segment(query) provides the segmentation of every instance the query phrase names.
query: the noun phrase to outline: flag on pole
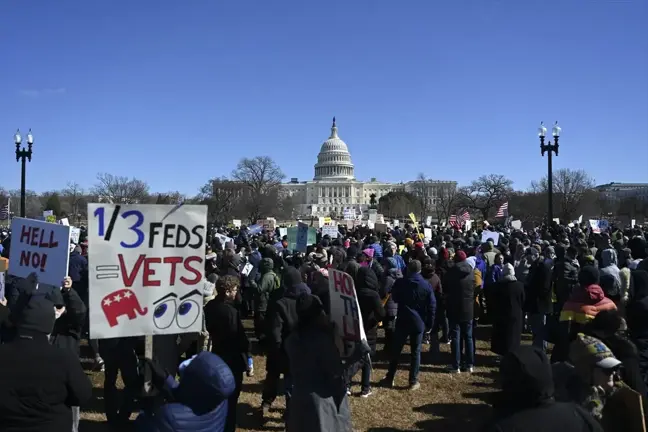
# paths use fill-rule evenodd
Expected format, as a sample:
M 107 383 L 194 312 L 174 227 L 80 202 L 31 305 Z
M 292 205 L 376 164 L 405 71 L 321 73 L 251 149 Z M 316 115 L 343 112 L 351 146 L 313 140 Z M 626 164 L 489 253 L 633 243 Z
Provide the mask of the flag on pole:
M 500 206 L 496 215 L 496 217 L 508 217 L 508 201 L 507 201 Z
M 468 211 L 464 210 L 459 216 L 455 215 L 450 215 L 449 220 L 449 225 L 455 228 L 459 229 L 464 225 L 466 221 L 470 220 L 470 215 Z

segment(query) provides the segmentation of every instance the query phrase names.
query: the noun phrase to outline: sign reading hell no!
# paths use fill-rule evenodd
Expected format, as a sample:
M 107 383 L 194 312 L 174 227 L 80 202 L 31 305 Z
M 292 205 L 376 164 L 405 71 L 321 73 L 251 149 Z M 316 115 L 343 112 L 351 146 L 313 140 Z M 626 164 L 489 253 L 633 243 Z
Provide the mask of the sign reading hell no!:
M 349 274 L 338 270 L 328 269 L 329 281 L 330 313 L 331 320 L 335 323 L 336 331 L 338 338 L 338 347 L 342 357 L 350 357 L 358 347 L 358 344 L 362 341 L 366 341 L 362 318 L 358 302 L 353 279 Z
M 88 232 L 90 275 L 90 332 L 92 338 L 105 338 L 201 332 L 202 328 L 202 310 L 207 207 L 199 205 L 134 205 L 88 204 L 89 224 Z

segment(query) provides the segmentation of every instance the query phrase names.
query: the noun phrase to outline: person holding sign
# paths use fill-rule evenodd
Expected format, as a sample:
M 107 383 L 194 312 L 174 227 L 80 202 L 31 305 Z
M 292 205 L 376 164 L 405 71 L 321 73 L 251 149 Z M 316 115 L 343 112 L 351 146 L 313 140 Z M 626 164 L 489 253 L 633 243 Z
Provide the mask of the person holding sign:
M 33 294 L 25 294 L 19 299 L 20 311 L 14 310 L 13 322 L 16 328 L 16 337 L 10 343 L 0 345 L 0 416 L 0 428 L 5 432 L 49 432 L 58 431 L 67 432 L 73 430 L 73 422 L 72 407 L 87 403 L 92 398 L 92 385 L 82 368 L 77 355 L 49 344 L 48 335 L 53 332 L 56 320 L 55 305 L 45 295 Z

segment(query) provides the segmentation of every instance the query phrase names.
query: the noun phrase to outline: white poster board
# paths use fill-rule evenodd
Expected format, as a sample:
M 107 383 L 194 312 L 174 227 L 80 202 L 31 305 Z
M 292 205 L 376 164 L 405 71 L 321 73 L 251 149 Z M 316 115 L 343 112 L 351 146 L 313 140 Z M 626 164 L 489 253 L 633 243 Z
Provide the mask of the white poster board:
M 492 240 L 494 245 L 497 246 L 499 241 L 499 236 L 500 236 L 498 232 L 488 231 L 490 230 L 484 230 L 483 232 L 482 230 L 482 234 L 481 243 L 485 243 L 490 239 Z
M 242 224 L 242 221 L 237 219 L 233 219 L 232 221 L 232 225 L 236 227 L 236 228 L 240 228 Z
M 330 318 L 335 324 L 337 335 L 336 342 L 342 358 L 348 358 L 354 353 L 358 346 L 362 341 L 366 341 L 366 336 L 355 289 L 353 278 L 348 274 L 339 270 L 329 269 Z
M 521 220 L 515 220 L 511 222 L 511 227 L 516 230 L 521 230 L 522 228 L 522 224 Z
M 215 233 L 213 237 L 218 238 L 221 244 L 221 249 L 224 250 L 228 242 L 232 242 L 233 244 L 233 240 L 232 238 L 219 233 Z
M 11 230 L 12 234 L 11 238 L 9 267 L 7 272 L 11 275 L 24 278 L 33 272 L 37 275 L 39 283 L 53 285 L 59 287 L 68 273 L 69 257 L 70 227 L 58 224 L 25 218 L 12 218 Z
M 79 243 L 80 235 L 80 228 L 72 227 L 71 226 L 70 235 L 70 241 L 75 244 L 77 244 Z
M 88 204 L 88 225 L 90 293 L 89 299 L 90 331 L 92 339 L 183 333 L 196 333 L 202 330 L 202 318 L 204 266 L 206 237 L 207 205 L 134 205 Z
M 322 226 L 322 236 L 327 235 L 328 235 L 332 238 L 337 238 L 339 233 L 339 231 L 337 225 L 324 225 L 326 226 Z

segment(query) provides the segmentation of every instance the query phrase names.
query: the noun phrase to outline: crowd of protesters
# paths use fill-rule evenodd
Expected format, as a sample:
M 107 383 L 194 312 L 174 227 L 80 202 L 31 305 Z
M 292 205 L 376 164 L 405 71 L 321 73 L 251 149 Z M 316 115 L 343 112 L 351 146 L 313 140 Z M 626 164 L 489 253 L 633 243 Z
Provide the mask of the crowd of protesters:
M 476 365 L 476 326 L 491 325 L 490 350 L 497 355 L 502 390 L 494 406 L 494 418 L 485 426 L 491 431 L 624 430 L 611 407 L 616 394 L 631 389 L 644 406 L 648 381 L 648 264 L 645 232 L 640 228 L 616 229 L 596 233 L 586 226 L 547 225 L 526 231 L 485 224 L 474 230 L 432 227 L 430 238 L 424 238 L 417 227 L 407 225 L 379 233 L 362 225 L 348 230 L 341 226 L 336 239 L 318 234 L 317 241 L 304 252 L 290 251 L 287 237 L 280 238 L 278 229 L 253 235 L 245 228 L 209 228 L 233 239 L 223 245 L 215 235 L 205 254 L 204 333 L 154 336 L 154 359 L 142 359 L 142 338 L 121 338 L 89 342 L 95 367 L 104 371 L 104 408 L 109 423 L 117 428 L 131 426 L 143 431 L 235 431 L 237 426 L 236 409 L 245 375 L 255 375 L 252 352 L 266 356 L 265 378 L 258 406 L 258 421 L 262 425 L 278 395 L 286 397 L 285 425 L 288 431 L 352 431 L 349 396 L 370 397 L 377 386 L 392 387 L 404 345 L 410 345 L 409 390 L 418 391 L 422 348 L 429 345 L 427 361 L 438 362 L 441 344 L 450 344 L 449 374 L 471 373 Z M 58 287 L 41 286 L 35 278 L 6 278 L 6 298 L 0 302 L 1 337 L 0 354 L 0 426 L 7 431 L 78 431 L 79 409 L 92 397 L 92 387 L 79 362 L 80 341 L 87 336 L 87 244 L 82 233 L 80 244 L 71 246 L 69 277 Z M 367 349 L 355 358 L 341 358 L 330 314 L 328 270 L 343 270 L 353 278 L 367 341 Z M 372 361 L 382 356 L 389 363 L 386 376 L 373 377 Z M 246 332 L 242 321 L 252 317 L 254 337 Z M 117 393 L 116 380 L 120 371 L 124 385 L 121 397 Z M 351 387 L 355 374 L 361 373 L 359 393 Z M 533 344 L 522 345 L 522 334 L 530 331 Z M 377 352 L 379 328 L 384 335 L 383 351 Z M 153 383 L 152 389 L 144 389 L 145 376 Z M 9 237 L 5 238 L 3 255 L 7 256 Z M 138 411 L 137 421 L 128 421 Z

